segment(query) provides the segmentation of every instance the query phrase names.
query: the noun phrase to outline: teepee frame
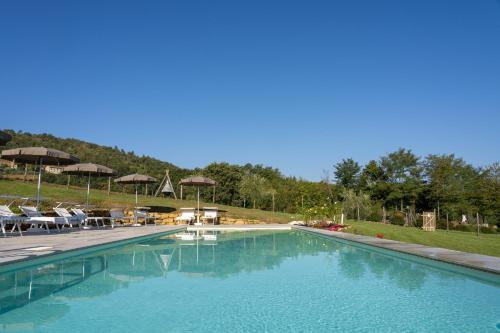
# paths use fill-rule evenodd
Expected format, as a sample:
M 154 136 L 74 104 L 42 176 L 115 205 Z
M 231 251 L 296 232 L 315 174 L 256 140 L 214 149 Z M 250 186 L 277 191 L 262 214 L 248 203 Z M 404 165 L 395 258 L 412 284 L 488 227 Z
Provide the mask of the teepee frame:
M 155 196 L 156 197 L 161 193 L 163 188 L 167 185 L 169 185 L 172 190 L 173 195 L 174 193 L 174 197 L 177 201 L 177 197 L 169 175 L 169 171 L 167 168 L 165 175 L 162 180 L 159 186 L 156 191 Z

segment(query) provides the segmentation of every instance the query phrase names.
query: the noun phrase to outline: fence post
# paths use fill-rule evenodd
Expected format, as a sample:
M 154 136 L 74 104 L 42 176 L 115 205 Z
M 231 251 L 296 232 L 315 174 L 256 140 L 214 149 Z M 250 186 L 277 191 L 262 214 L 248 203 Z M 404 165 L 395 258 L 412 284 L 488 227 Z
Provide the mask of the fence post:
M 479 215 L 477 211 L 476 215 L 477 229 L 477 236 L 479 236 L 480 227 L 479 226 Z

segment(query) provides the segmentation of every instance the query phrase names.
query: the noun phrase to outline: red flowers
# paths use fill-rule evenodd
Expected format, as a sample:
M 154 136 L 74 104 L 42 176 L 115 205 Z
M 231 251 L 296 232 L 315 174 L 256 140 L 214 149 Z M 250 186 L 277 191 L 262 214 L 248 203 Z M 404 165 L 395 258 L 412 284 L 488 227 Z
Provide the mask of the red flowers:
M 378 233 L 377 232 L 376 237 L 381 239 L 384 238 L 384 234 L 380 233 Z
M 345 227 L 345 226 L 338 224 L 336 224 L 331 226 L 327 229 L 330 231 L 338 231 Z

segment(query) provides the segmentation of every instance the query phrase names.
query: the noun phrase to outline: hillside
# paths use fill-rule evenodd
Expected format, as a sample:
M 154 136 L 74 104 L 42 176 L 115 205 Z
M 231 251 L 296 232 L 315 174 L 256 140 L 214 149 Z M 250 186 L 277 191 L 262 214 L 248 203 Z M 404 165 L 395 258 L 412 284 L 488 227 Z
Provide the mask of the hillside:
M 42 208 L 50 212 L 56 202 L 84 203 L 86 196 L 86 188 L 72 187 L 68 188 L 62 185 L 44 183 L 42 187 L 42 196 L 46 199 L 42 203 Z M 233 218 L 262 221 L 269 223 L 287 223 L 294 217 L 289 214 L 269 212 L 257 209 L 248 209 L 217 204 L 223 215 Z M 108 208 L 117 207 L 133 207 L 135 203 L 135 195 L 112 192 L 108 196 L 107 191 L 93 189 L 91 192 L 91 204 L 100 207 Z M 151 207 L 153 212 L 170 212 L 182 207 L 196 207 L 197 202 L 193 200 L 177 200 L 169 198 L 146 196 L 141 195 L 139 198 L 139 204 Z M 33 182 L 28 182 L 4 180 L 0 180 L 0 194 L 21 195 L 19 196 L 33 197 L 36 192 L 36 184 Z M 201 207 L 209 205 L 214 205 L 210 202 L 206 203 L 202 202 Z
M 317 183 L 309 182 L 282 175 L 279 170 L 264 166 L 247 164 L 242 166 L 225 163 L 212 163 L 204 168 L 188 169 L 179 167 L 171 163 L 148 156 L 139 156 L 132 152 L 128 152 L 116 146 L 112 147 L 103 146 L 71 138 L 61 138 L 48 134 L 33 134 L 19 131 L 5 130 L 14 138 L 3 149 L 33 146 L 43 146 L 58 149 L 79 157 L 82 162 L 91 162 L 107 166 L 116 170 L 119 176 L 135 173 L 147 174 L 161 180 L 168 168 L 177 196 L 180 191 L 178 184 L 180 179 L 194 174 L 202 174 L 217 181 L 216 195 L 215 199 L 216 203 L 234 206 L 260 208 L 266 210 L 273 210 L 273 193 L 274 195 L 274 210 L 279 211 L 294 212 L 302 196 L 313 198 L 324 197 L 324 187 Z M 48 183 L 67 184 L 68 178 L 64 175 L 45 174 L 43 180 Z M 120 185 L 112 183 L 111 190 L 116 192 L 133 193 L 133 187 Z M 107 179 L 92 179 L 92 188 L 99 189 L 106 189 L 108 185 Z M 86 186 L 86 179 L 83 177 L 71 176 L 71 186 Z M 201 189 L 201 198 L 209 202 L 212 198 L 212 189 Z M 4 167 L 3 175 L 20 175 L 24 173 L 24 169 L 10 170 Z M 195 195 L 194 188 L 184 188 L 184 197 L 188 199 L 194 199 Z M 244 178 L 249 179 L 247 188 L 242 188 L 241 183 Z M 34 166 L 29 166 L 30 173 L 34 174 Z M 149 192 L 155 190 L 154 186 L 149 186 Z

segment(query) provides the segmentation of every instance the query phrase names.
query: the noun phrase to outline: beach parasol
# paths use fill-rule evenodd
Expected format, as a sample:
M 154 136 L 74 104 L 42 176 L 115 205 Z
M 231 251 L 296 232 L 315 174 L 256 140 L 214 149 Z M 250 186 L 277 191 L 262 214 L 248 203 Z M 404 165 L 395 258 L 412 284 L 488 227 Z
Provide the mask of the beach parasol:
M 197 220 L 196 224 L 200 224 L 199 220 L 200 210 L 200 194 L 199 187 L 202 186 L 216 186 L 216 181 L 213 180 L 209 178 L 201 176 L 191 176 L 180 181 L 179 184 L 183 186 L 196 186 L 197 188 L 197 207 L 198 209 Z
M 135 191 L 136 207 L 138 204 L 138 189 L 137 185 L 140 184 L 148 184 L 157 182 L 157 179 L 153 177 L 147 175 L 135 174 L 131 174 L 115 179 L 114 181 L 115 183 L 128 184 L 134 184 L 135 186 Z
M 76 164 L 65 167 L 62 172 L 66 174 L 77 175 L 81 175 L 88 176 L 87 192 L 86 205 L 88 209 L 89 204 L 90 190 L 91 176 L 99 177 L 104 176 L 110 176 L 115 175 L 115 171 L 112 169 L 98 164 L 90 163 L 82 163 L 80 164 Z
M 40 200 L 41 178 L 43 165 L 68 165 L 78 163 L 79 159 L 72 155 L 62 151 L 54 149 L 42 147 L 26 147 L 24 148 L 18 148 L 3 150 L 1 154 L 2 159 L 13 161 L 14 163 L 33 164 L 38 165 L 39 169 L 37 189 L 37 208 Z

